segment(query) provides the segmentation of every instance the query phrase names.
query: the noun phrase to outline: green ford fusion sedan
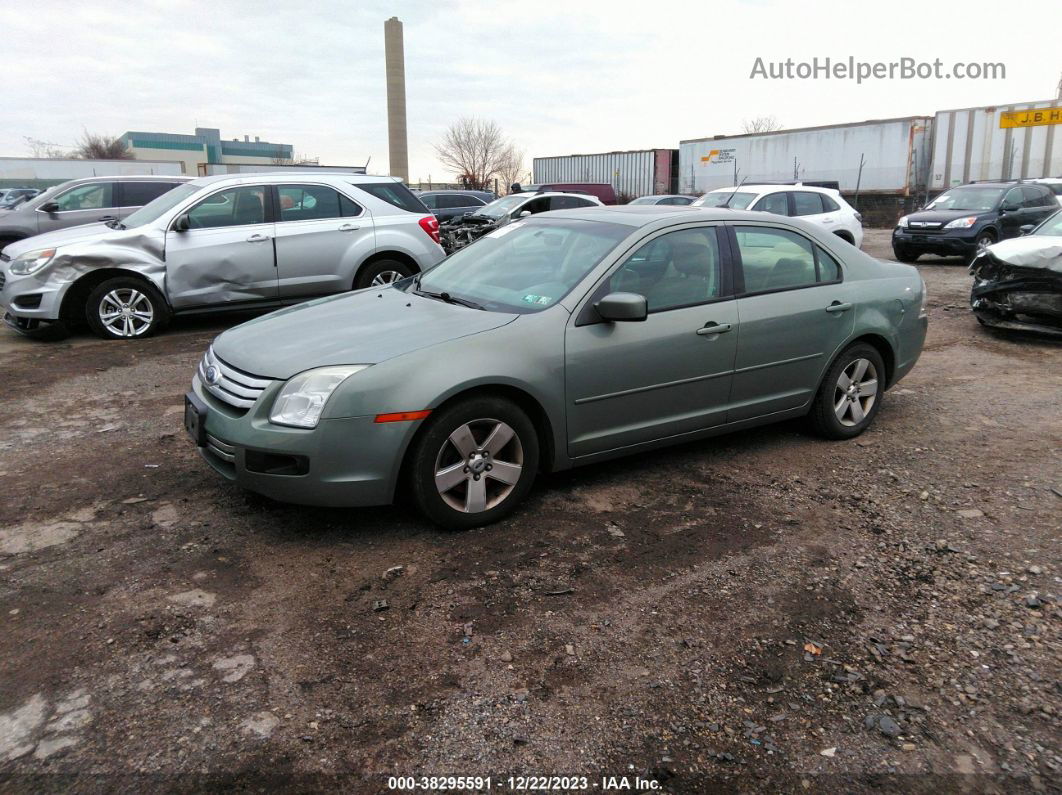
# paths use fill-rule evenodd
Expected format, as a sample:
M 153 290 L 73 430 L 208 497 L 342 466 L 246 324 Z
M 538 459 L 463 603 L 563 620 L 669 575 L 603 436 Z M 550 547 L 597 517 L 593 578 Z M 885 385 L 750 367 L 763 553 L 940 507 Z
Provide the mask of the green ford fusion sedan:
M 805 415 L 819 434 L 831 439 L 851 439 L 869 427 L 888 390 L 911 370 L 920 354 L 927 329 L 925 286 L 914 267 L 875 260 L 833 235 L 800 220 L 761 213 L 664 206 L 572 209 L 540 214 L 497 229 L 423 273 L 391 285 L 313 301 L 267 315 L 223 332 L 204 355 L 186 400 L 185 424 L 207 463 L 230 481 L 279 500 L 327 506 L 377 506 L 408 495 L 431 520 L 446 527 L 465 528 L 498 520 L 525 498 L 538 471 L 553 471 Z

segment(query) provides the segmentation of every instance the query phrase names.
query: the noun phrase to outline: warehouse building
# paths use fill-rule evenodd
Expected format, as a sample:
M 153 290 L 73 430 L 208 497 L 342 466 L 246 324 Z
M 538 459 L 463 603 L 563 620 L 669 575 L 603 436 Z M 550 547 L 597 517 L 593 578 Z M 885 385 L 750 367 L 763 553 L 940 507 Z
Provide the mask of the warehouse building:
M 219 128 L 197 128 L 194 135 L 171 133 L 145 132 L 132 131 L 124 133 L 120 138 L 138 160 L 168 160 L 182 162 L 185 174 L 199 176 L 207 173 L 207 166 L 227 164 L 273 165 L 291 164 L 295 152 L 292 145 L 262 141 L 257 137 L 244 136 L 242 141 L 238 139 L 222 140 Z
M 607 183 L 612 185 L 621 202 L 644 195 L 675 193 L 678 161 L 678 149 L 651 149 L 645 150 L 619 151 L 597 154 L 580 154 L 550 157 L 537 157 L 533 159 L 532 180 L 534 184 L 565 183 Z

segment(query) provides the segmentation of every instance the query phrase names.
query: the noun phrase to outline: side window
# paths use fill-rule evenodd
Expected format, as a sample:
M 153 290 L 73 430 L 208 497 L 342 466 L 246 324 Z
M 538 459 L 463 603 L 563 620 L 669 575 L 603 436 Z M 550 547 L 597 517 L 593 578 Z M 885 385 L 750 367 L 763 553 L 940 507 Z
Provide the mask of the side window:
M 822 194 L 818 194 L 823 207 L 823 212 L 835 212 L 840 210 L 840 206 L 831 198 Z
M 1010 190 L 1006 193 L 1001 206 L 1012 206 L 1021 207 L 1024 201 L 1024 197 L 1020 187 L 1017 187 Z
M 520 207 L 516 214 L 517 216 L 526 211 L 535 214 L 549 210 L 549 198 L 540 198 L 528 202 Z
M 824 212 L 820 194 L 806 191 L 793 191 L 794 203 L 794 216 L 802 216 L 820 214 Z
M 281 185 L 277 187 L 279 199 L 279 222 L 332 219 L 341 217 L 339 195 L 334 189 L 325 186 L 307 185 Z
M 819 246 L 815 249 L 818 262 L 818 281 L 821 283 L 827 283 L 839 281 L 841 277 L 841 270 L 839 265 L 835 259 Z
M 752 208 L 754 210 L 772 213 L 785 216 L 788 216 L 788 204 L 787 195 L 784 191 L 763 196 Z
M 265 223 L 265 186 L 249 186 L 224 190 L 209 197 L 188 212 L 190 227 L 194 229 L 224 227 Z
M 438 197 L 433 194 L 418 194 L 417 196 L 426 207 L 431 210 L 438 209 L 439 206 L 437 202 Z
M 815 257 L 812 245 L 806 238 L 786 230 L 764 227 L 738 226 L 735 230 L 741 259 L 746 292 L 750 293 L 812 285 L 817 282 Z
M 474 206 L 475 202 L 469 197 L 461 195 L 446 194 L 438 196 L 438 207 L 445 209 L 450 209 Z
M 555 196 L 550 199 L 550 209 L 555 210 L 566 209 L 589 206 L 592 202 L 572 196 Z
M 355 202 L 343 194 L 339 194 L 339 200 L 341 212 L 343 217 L 355 217 L 361 215 L 363 211 L 363 208 Z
M 177 186 L 173 183 L 135 181 L 120 183 L 119 188 L 121 193 L 120 206 L 127 207 L 140 207 L 152 201 Z
M 642 246 L 623 263 L 610 277 L 606 292 L 632 292 L 646 297 L 649 311 L 659 311 L 702 303 L 721 295 L 719 246 L 716 226 L 676 231 L 660 236 Z
M 1046 198 L 1042 189 L 1036 186 L 1022 186 L 1024 198 L 1023 206 L 1030 208 L 1035 208 L 1047 206 Z
M 113 183 L 109 182 L 90 183 L 77 186 L 65 192 L 56 198 L 60 212 L 91 209 L 100 209 L 114 206 L 113 201 Z
M 382 182 L 378 183 L 368 183 L 356 184 L 355 187 L 385 202 L 408 212 L 419 214 L 424 214 L 426 209 L 421 201 L 403 184 L 396 182 Z

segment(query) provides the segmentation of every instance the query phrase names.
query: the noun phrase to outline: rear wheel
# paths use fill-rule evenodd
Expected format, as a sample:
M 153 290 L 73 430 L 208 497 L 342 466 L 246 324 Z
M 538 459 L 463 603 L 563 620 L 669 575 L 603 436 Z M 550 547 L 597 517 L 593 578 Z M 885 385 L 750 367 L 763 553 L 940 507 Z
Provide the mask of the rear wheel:
M 450 529 L 466 529 L 495 522 L 507 515 L 524 499 L 530 489 L 538 467 L 539 449 L 536 432 L 527 415 L 515 404 L 501 398 L 474 398 L 453 405 L 431 416 L 412 452 L 409 471 L 414 500 L 423 514 L 437 524 Z
M 405 263 L 397 260 L 381 259 L 364 266 L 358 274 L 353 288 L 357 289 L 386 286 L 409 276 L 416 272 L 412 267 Z
M 830 439 L 848 439 L 859 435 L 870 425 L 879 409 L 885 386 L 885 369 L 883 360 L 876 349 L 866 343 L 857 343 L 841 353 L 830 367 L 817 394 L 810 413 L 811 422 L 817 434 Z
M 157 332 L 165 323 L 168 317 L 168 310 L 160 293 L 147 281 L 133 277 L 119 277 L 103 282 L 92 290 L 86 302 L 86 319 L 95 334 L 106 339 L 124 339 L 145 338 Z

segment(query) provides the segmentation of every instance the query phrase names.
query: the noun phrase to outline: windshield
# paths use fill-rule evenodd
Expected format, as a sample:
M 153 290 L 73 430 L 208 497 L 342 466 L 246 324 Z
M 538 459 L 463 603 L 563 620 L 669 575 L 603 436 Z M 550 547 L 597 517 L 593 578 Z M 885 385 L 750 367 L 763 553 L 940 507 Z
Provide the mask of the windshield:
M 708 193 L 691 203 L 696 206 L 713 207 L 727 207 L 731 209 L 746 209 L 756 197 L 756 193 L 724 191 Z
M 630 202 L 631 205 L 635 205 L 654 204 L 657 202 L 657 197 L 651 196 L 637 198 Z
M 1036 229 L 1031 233 L 1032 235 L 1055 236 L 1062 236 L 1062 211 L 1058 211 L 1048 218 Z
M 524 220 L 499 228 L 455 253 L 427 272 L 419 280 L 410 280 L 409 289 L 476 303 L 486 310 L 526 313 L 538 312 L 555 304 L 572 290 L 631 230 L 625 225 L 567 219 L 541 219 Z
M 529 196 L 520 194 L 514 194 L 491 202 L 477 209 L 474 215 L 488 217 L 492 219 L 498 219 L 510 212 L 522 203 L 528 200 Z
M 997 204 L 1005 188 L 991 187 L 962 187 L 949 190 L 939 196 L 925 207 L 932 210 L 985 211 L 992 210 Z
M 122 224 L 127 228 L 132 228 L 153 222 L 186 199 L 190 197 L 200 190 L 202 186 L 186 183 L 173 188 L 123 219 Z

